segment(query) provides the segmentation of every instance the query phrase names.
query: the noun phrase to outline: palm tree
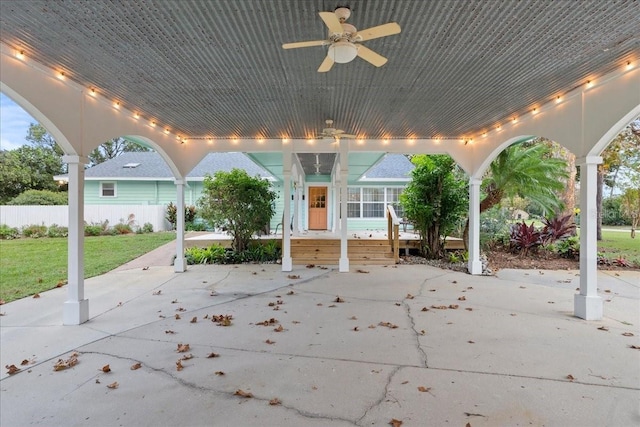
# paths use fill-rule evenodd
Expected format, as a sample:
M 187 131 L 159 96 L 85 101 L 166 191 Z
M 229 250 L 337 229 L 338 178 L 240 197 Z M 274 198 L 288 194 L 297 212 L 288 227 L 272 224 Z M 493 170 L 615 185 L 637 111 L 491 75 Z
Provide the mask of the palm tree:
M 512 145 L 501 152 L 491 164 L 485 176 L 482 186 L 485 195 L 480 204 L 481 213 L 499 204 L 506 197 L 520 196 L 528 199 L 536 203 L 549 212 L 559 212 L 562 208 L 562 202 L 558 196 L 558 192 L 564 189 L 566 180 L 569 176 L 565 159 L 552 156 L 551 148 L 547 145 L 532 141 Z M 463 237 L 466 246 L 468 239 L 469 221 L 467 220 Z

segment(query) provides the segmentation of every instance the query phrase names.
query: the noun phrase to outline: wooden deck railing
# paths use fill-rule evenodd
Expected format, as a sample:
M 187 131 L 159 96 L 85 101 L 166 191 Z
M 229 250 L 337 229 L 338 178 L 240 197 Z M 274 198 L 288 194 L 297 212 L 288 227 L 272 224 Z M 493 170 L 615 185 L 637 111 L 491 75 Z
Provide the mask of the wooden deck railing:
M 400 222 L 398 218 L 392 205 L 387 205 L 388 239 L 393 251 L 395 264 L 399 262 L 399 230 Z

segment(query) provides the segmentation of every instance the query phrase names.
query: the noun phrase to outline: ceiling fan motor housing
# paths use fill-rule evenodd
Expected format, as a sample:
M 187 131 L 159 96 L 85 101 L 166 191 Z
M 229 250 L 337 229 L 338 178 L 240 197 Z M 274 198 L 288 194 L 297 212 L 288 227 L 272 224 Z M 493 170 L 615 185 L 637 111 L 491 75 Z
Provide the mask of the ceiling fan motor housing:
M 334 62 L 339 63 L 347 63 L 351 61 L 357 57 L 358 51 L 357 47 L 353 43 L 346 41 L 339 41 L 330 45 L 328 51 L 328 55 Z

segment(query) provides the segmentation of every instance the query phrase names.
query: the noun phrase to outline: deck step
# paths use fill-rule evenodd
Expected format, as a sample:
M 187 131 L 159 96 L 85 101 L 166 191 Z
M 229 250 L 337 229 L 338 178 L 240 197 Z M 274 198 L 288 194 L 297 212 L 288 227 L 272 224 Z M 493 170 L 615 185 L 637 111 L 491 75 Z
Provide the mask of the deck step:
M 291 240 L 291 253 L 293 265 L 310 264 L 338 264 L 340 256 L 340 240 L 336 239 L 299 239 L 295 238 Z M 394 264 L 394 259 L 391 247 L 386 239 L 380 240 L 356 239 L 348 241 L 347 255 L 349 259 L 350 264 L 359 265 L 390 265 Z

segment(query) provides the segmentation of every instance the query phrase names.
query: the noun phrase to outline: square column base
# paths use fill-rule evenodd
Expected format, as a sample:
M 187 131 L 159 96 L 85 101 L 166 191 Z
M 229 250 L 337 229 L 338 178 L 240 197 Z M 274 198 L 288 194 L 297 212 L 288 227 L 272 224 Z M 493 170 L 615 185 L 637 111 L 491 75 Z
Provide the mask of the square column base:
M 349 272 L 349 259 L 347 258 L 340 258 L 339 261 L 339 272 Z
M 285 272 L 290 272 L 293 270 L 292 263 L 292 258 L 290 257 L 285 257 L 287 258 L 282 258 L 282 271 Z
M 89 299 L 85 299 L 80 301 L 66 301 L 63 306 L 63 325 L 79 325 L 89 320 Z
M 603 302 L 601 297 L 597 296 L 587 296 L 580 294 L 576 294 L 574 297 L 574 314 L 575 316 L 585 320 L 601 320 L 603 316 Z
M 183 257 L 176 257 L 174 261 L 174 272 L 178 273 L 185 272 L 187 269 L 187 262 L 185 258 Z
M 482 273 L 482 262 L 479 260 L 475 261 L 477 260 L 471 261 L 471 259 L 468 263 L 468 268 L 469 274 L 474 275 L 481 275 Z

